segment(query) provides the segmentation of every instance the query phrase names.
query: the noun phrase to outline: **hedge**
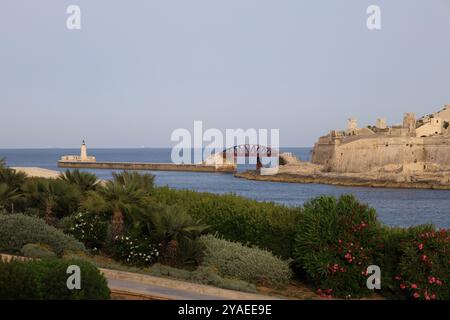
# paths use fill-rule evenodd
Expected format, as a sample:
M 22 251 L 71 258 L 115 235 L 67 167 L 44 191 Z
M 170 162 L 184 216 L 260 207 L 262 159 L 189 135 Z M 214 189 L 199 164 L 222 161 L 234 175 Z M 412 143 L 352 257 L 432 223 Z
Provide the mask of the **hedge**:
M 366 284 L 366 273 L 367 267 L 376 263 L 378 258 L 381 254 L 382 244 L 379 225 L 376 218 L 376 214 L 374 209 L 359 203 L 352 195 L 345 195 L 337 199 L 333 197 L 323 196 L 305 203 L 303 212 L 298 225 L 294 257 L 296 265 L 306 274 L 307 278 L 315 284 L 320 294 L 331 296 L 350 297 L 359 296 L 369 293 Z
M 255 248 L 246 247 L 239 243 L 227 241 L 216 237 L 212 235 L 201 236 L 200 240 L 206 249 L 203 265 L 215 268 L 223 276 L 259 284 L 273 286 L 284 285 L 288 283 L 292 274 L 288 262 L 275 257 L 271 252 Z
M 301 212 L 301 208 L 290 208 L 282 205 L 252 200 L 231 194 L 221 195 L 184 190 L 175 190 L 163 187 L 153 189 L 152 197 L 158 202 L 170 205 L 178 205 L 189 214 L 210 226 L 211 233 L 217 233 L 226 239 L 260 247 L 271 251 L 276 255 L 287 259 L 292 256 L 296 227 Z
M 19 299 L 24 300 L 63 300 L 110 299 L 110 292 L 106 280 L 96 267 L 91 264 L 84 261 L 78 260 L 45 259 L 38 261 L 22 261 L 14 260 L 10 262 L 0 261 L 0 300 L 4 299 L 13 300 Z M 69 265 L 75 265 L 80 267 L 81 275 L 81 289 L 68 290 L 67 286 L 67 280 L 70 275 L 66 273 Z
M 23 246 L 27 244 L 34 243 L 47 244 L 57 255 L 61 255 L 65 251 L 85 251 L 84 245 L 72 237 L 53 227 L 46 224 L 44 220 L 38 218 L 22 215 L 24 214 L 0 214 L 0 252 L 11 253 L 15 254 L 19 253 Z

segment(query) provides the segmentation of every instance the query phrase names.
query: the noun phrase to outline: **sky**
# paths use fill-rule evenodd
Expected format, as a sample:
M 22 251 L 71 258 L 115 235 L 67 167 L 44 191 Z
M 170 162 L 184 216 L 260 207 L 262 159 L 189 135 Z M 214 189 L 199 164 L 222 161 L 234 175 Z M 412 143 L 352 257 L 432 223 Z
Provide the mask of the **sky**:
M 194 120 L 202 120 L 204 128 L 233 129 L 280 129 L 280 146 L 308 147 L 331 129 L 344 129 L 348 117 L 356 117 L 360 127 L 375 123 L 377 117 L 386 117 L 388 124 L 401 123 L 404 112 L 415 112 L 418 116 L 431 113 L 450 101 L 450 0 L 307 0 L 94 0 L 2 0 L 0 6 L 0 148 L 78 147 L 84 138 L 90 147 L 170 147 L 176 143 L 170 140 L 171 133 L 178 128 L 193 130 Z M 74 4 L 81 8 L 81 30 L 70 30 L 66 27 L 67 7 Z M 368 30 L 366 8 L 374 4 L 381 8 L 381 30 Z

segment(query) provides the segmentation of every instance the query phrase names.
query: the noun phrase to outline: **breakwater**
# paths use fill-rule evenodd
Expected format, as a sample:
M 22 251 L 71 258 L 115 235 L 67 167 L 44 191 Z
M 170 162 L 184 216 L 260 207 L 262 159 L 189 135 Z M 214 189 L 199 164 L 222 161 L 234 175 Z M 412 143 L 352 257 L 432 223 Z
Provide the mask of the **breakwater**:
M 162 163 L 133 162 L 100 162 L 58 161 L 58 167 L 63 168 L 93 169 L 120 170 L 140 170 L 163 171 L 180 171 L 203 172 L 211 172 L 234 173 L 236 170 L 236 166 L 228 165 L 219 166 L 198 164 L 184 164 Z

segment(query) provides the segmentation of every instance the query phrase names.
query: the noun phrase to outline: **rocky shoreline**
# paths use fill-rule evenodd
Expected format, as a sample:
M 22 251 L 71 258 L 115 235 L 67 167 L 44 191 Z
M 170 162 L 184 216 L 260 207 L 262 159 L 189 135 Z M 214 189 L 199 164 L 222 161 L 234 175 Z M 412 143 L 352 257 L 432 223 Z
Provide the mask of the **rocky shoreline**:
M 265 181 L 291 183 L 314 184 L 324 184 L 342 186 L 367 187 L 376 188 L 391 188 L 414 189 L 425 189 L 450 190 L 450 183 L 443 183 L 441 177 L 410 177 L 409 181 L 397 181 L 400 180 L 405 180 L 403 176 L 393 176 L 387 175 L 386 178 L 362 176 L 351 174 L 322 173 L 304 174 L 281 172 L 275 175 L 260 175 L 258 171 L 254 170 L 250 170 L 244 172 L 236 173 L 235 177 L 258 181 Z

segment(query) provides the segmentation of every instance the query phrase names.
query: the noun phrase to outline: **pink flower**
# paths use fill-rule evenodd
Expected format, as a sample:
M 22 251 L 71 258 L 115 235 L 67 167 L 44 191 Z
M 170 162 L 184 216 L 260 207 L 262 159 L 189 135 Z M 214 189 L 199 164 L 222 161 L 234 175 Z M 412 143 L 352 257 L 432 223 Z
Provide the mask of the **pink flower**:
M 414 283 L 412 284 L 411 285 L 412 290 L 413 289 L 417 289 L 418 288 L 416 284 Z
M 400 287 L 403 291 L 406 287 L 406 285 L 402 283 L 401 285 L 400 283 Z
M 395 280 L 401 280 L 401 276 L 397 275 L 395 276 Z
M 427 260 L 427 256 L 426 255 L 422 255 L 421 258 L 422 261 L 426 261 Z
M 434 294 L 432 294 L 431 297 L 432 300 L 435 300 L 436 299 L 436 295 Z
M 416 292 L 413 294 L 414 299 L 415 298 L 416 299 L 420 298 L 420 294 Z
M 431 275 L 428 279 L 429 284 L 432 284 L 436 282 L 436 278 L 432 276 Z
M 442 285 L 442 281 L 438 279 L 435 281 L 437 285 L 441 286 Z
M 422 250 L 424 246 L 421 242 L 418 246 L 418 249 L 421 250 Z

